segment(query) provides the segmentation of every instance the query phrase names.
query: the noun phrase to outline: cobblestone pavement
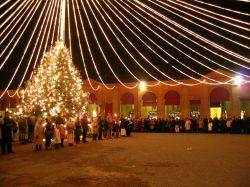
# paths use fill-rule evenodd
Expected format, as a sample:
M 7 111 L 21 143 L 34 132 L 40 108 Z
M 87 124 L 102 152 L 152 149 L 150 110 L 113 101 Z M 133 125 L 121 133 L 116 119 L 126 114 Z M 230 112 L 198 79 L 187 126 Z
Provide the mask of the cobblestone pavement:
M 157 186 L 182 187 L 186 186 L 199 187 L 250 187 L 250 135 L 214 134 L 179 134 L 133 133 L 131 137 L 124 137 L 116 139 L 106 140 L 94 142 L 90 141 L 84 144 L 78 144 L 71 147 L 67 146 L 58 150 L 53 149 L 48 151 L 34 152 L 34 144 L 21 145 L 19 142 L 14 144 L 14 154 L 0 155 L 0 187 L 20 187 L 24 186 L 33 187 L 54 187 L 107 186 L 123 187 L 128 186 Z

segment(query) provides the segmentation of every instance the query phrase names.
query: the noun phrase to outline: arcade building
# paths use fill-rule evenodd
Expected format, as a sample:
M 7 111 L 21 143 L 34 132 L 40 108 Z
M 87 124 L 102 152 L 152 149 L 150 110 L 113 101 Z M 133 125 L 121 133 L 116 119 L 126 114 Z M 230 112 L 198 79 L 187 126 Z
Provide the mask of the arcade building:
M 105 117 L 109 112 L 114 116 L 122 116 L 132 118 L 145 118 L 149 117 L 162 118 L 170 118 L 168 117 L 183 118 L 192 116 L 195 117 L 235 117 L 250 117 L 250 83 L 240 84 L 233 84 L 212 85 L 203 83 L 193 86 L 180 85 L 176 86 L 167 86 L 163 84 L 157 84 L 157 82 L 148 82 L 143 86 L 138 86 L 132 89 L 125 88 L 120 83 L 107 85 L 116 87 L 112 90 L 108 90 L 98 82 L 94 80 L 90 80 L 93 85 L 96 86 L 100 85 L 99 89 L 95 91 L 90 87 L 86 79 L 84 82 L 84 91 L 89 92 L 89 104 L 87 108 L 89 115 L 95 112 Z M 0 115 L 2 115 L 6 109 L 16 111 L 20 101 L 18 97 L 9 97 L 14 90 L 9 90 L 0 101 Z M 218 77 L 218 74 L 212 72 L 206 76 L 221 81 L 225 79 L 222 77 Z M 184 83 L 191 83 L 194 81 L 186 79 L 188 80 L 180 80 Z M 131 87 L 137 83 L 128 83 L 127 85 Z M 169 81 L 163 81 L 167 83 Z

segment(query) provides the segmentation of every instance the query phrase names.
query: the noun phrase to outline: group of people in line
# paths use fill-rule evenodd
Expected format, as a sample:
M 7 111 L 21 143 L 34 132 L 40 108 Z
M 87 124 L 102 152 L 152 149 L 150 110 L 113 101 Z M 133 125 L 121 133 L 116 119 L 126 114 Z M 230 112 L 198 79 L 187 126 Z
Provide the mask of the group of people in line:
M 177 133 L 182 132 L 193 132 L 229 133 L 250 133 L 250 118 L 246 118 L 242 119 L 238 118 L 213 118 L 215 119 L 207 118 L 188 118 L 183 119 L 177 118 L 162 119 L 158 118 L 135 119 L 131 119 L 121 116 L 120 118 L 116 117 L 113 118 L 111 114 L 108 114 L 106 118 L 100 116 L 89 118 L 86 113 L 82 116 L 74 119 L 72 117 L 66 118 L 60 113 L 53 117 L 49 115 L 45 118 L 32 116 L 26 117 L 22 117 L 17 120 L 12 119 L 8 110 L 4 117 L 0 116 L 0 145 L 2 154 L 9 153 L 13 153 L 12 146 L 12 142 L 19 139 L 24 144 L 34 142 L 36 151 L 40 151 L 44 148 L 48 150 L 52 148 L 52 141 L 55 148 L 64 147 L 65 138 L 69 146 L 82 142 L 87 143 L 87 135 L 91 135 L 93 140 L 109 139 L 113 137 L 130 136 L 131 131 L 140 132 L 173 132 Z
M 113 137 L 117 138 L 121 136 L 130 136 L 132 128 L 132 123 L 126 118 L 113 118 L 109 113 L 106 118 L 100 116 L 89 119 L 86 113 L 81 117 L 74 119 L 70 117 L 66 119 L 61 113 L 58 113 L 57 116 L 53 117 L 49 115 L 45 118 L 32 116 L 26 117 L 22 117 L 16 121 L 10 117 L 10 112 L 5 112 L 4 118 L 0 117 L 0 140 L 1 152 L 2 154 L 9 153 L 13 153 L 12 146 L 12 142 L 16 139 L 20 140 L 23 144 L 30 143 L 34 142 L 36 151 L 39 151 L 43 149 L 43 147 L 47 150 L 52 149 L 52 140 L 55 149 L 59 149 L 60 147 L 64 147 L 65 139 L 67 139 L 68 146 L 73 146 L 75 143 L 78 144 L 82 141 L 82 143 L 87 143 L 87 135 L 91 135 L 94 141 L 98 140 L 109 139 Z
M 182 119 L 171 117 L 173 118 L 166 119 L 154 118 L 150 118 L 135 120 L 133 122 L 133 131 L 140 132 L 171 132 L 175 133 L 184 132 L 190 132 L 195 133 L 197 132 L 202 133 L 206 132 L 215 133 L 242 133 L 246 134 L 246 133 L 250 134 L 250 117 L 247 117 L 243 119 L 234 117 L 230 118 L 225 118 L 221 117 L 219 120 L 217 117 L 213 118 L 208 118 L 194 117 Z

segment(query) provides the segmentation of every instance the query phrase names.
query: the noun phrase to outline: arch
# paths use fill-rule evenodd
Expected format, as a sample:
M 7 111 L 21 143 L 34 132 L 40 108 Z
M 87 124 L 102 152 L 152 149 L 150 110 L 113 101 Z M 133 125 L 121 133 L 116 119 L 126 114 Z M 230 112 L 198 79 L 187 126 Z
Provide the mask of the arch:
M 90 92 L 89 99 L 91 102 L 91 104 L 97 103 L 97 98 L 95 94 L 91 93 Z
M 132 93 L 126 92 L 128 93 L 123 94 L 121 98 L 121 104 L 134 104 L 134 95 Z
M 157 106 L 157 99 L 156 95 L 152 92 L 147 92 L 143 95 L 142 99 L 143 103 L 143 106 Z
M 172 91 L 168 91 L 165 95 L 165 105 L 180 105 L 180 96 L 176 91 L 170 90 Z
M 210 101 L 211 103 L 222 102 L 229 101 L 230 99 L 230 95 L 227 89 L 222 87 L 217 87 L 215 88 L 214 88 L 210 94 Z

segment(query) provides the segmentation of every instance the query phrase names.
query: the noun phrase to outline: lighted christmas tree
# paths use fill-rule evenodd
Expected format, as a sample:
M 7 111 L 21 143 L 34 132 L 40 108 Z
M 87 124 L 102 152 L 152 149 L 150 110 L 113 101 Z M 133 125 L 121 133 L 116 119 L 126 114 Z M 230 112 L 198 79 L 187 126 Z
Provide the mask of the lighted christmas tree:
M 79 72 L 76 68 L 72 62 L 72 59 L 69 50 L 67 49 L 62 41 L 58 41 L 45 55 L 41 63 L 34 72 L 31 80 L 27 81 L 26 90 L 22 92 L 21 96 L 23 104 L 24 111 L 27 113 L 36 114 L 48 114 L 55 115 L 60 112 L 69 117 L 74 117 L 80 115 L 84 112 L 87 104 L 88 93 L 83 91 L 83 83 Z

